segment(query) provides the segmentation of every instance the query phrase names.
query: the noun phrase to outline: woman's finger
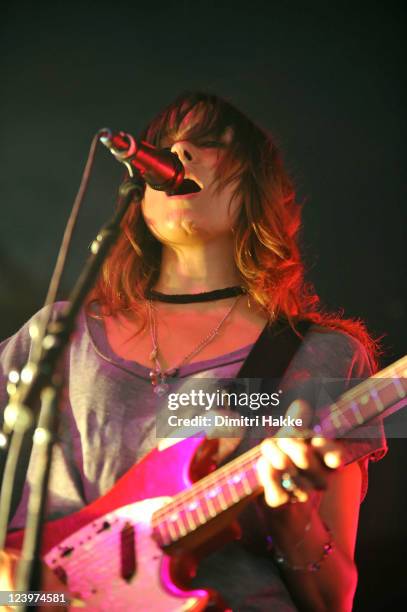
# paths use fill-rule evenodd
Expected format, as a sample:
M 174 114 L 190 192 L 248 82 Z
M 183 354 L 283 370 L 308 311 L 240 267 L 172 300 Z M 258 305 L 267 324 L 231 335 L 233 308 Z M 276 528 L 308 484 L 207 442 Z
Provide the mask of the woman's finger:
M 281 483 L 276 477 L 277 471 L 272 469 L 268 460 L 265 456 L 259 458 L 257 465 L 257 469 L 260 482 L 264 489 L 265 502 L 271 507 L 275 508 L 286 503 L 290 500 L 290 495 L 282 488 Z
M 259 478 L 263 486 L 267 504 L 272 507 L 276 507 L 290 501 L 306 501 L 308 497 L 307 491 L 313 488 L 314 484 L 298 472 L 288 456 L 281 450 L 273 439 L 268 439 L 262 442 L 261 448 L 263 457 L 259 465 Z
M 310 467 L 310 454 L 306 444 L 303 440 L 294 438 L 276 438 L 276 444 L 291 460 L 298 468 L 305 470 Z
M 290 465 L 290 461 L 288 457 L 278 445 L 276 441 L 272 438 L 268 438 L 262 442 L 261 447 L 261 451 L 262 453 L 270 463 L 273 468 L 277 470 L 282 470 L 286 469 Z
M 341 446 L 335 441 L 330 439 L 319 437 L 313 437 L 311 440 L 311 446 L 316 450 L 326 466 L 330 468 L 335 469 L 339 467 L 343 464 L 343 451 Z

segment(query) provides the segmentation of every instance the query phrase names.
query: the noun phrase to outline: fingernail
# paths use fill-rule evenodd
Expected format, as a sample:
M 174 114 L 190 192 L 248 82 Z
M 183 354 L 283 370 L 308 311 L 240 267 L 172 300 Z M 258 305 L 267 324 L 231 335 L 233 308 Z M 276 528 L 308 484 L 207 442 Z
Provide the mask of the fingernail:
M 325 442 L 323 437 L 314 436 L 311 440 L 311 445 L 318 448 L 319 447 L 321 447 Z
M 341 459 L 339 455 L 335 452 L 330 451 L 330 452 L 325 453 L 324 458 L 324 463 L 329 467 L 334 469 L 335 468 L 339 467 L 341 464 Z

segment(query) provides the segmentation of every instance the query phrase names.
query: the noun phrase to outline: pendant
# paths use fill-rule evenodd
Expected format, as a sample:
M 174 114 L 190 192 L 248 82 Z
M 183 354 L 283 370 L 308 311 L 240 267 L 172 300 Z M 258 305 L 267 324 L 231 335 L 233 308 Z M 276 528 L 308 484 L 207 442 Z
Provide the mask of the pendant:
M 165 381 L 167 376 L 161 372 L 156 370 L 152 370 L 149 374 L 150 378 L 153 388 L 153 392 L 160 397 L 164 395 L 169 389 L 169 385 Z
M 153 392 L 160 397 L 162 397 L 168 391 L 169 387 L 169 385 L 163 382 L 160 383 L 155 385 L 153 389 Z

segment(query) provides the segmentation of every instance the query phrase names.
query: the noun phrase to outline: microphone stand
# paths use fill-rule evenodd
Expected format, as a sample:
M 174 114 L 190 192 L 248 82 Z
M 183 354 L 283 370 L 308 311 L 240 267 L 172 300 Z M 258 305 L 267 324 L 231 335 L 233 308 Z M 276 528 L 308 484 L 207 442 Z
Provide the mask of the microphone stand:
M 45 515 L 47 492 L 51 467 L 52 453 L 58 427 L 58 400 L 60 395 L 61 385 L 54 377 L 53 385 L 43 389 L 41 396 L 41 406 L 38 424 L 33 437 L 33 454 L 35 454 L 36 472 L 31 489 L 28 504 L 24 538 L 23 542 L 22 555 L 17 567 L 16 591 L 41 591 L 42 579 L 42 570 L 40 558 L 42 527 Z
M 0 513 L 2 517 L 2 525 L 8 523 L 11 504 L 11 498 L 16 480 L 16 468 L 20 462 L 24 436 L 31 429 L 39 398 L 41 402 L 39 422 L 29 446 L 38 449 L 38 459 L 34 481 L 35 485 L 29 496 L 27 519 L 22 551 L 22 557 L 18 567 L 18 579 L 17 586 L 19 591 L 39 591 L 41 586 L 41 567 L 40 554 L 42 530 L 45 514 L 45 502 L 49 479 L 52 450 L 57 431 L 57 404 L 58 394 L 61 383 L 56 373 L 56 368 L 73 331 L 76 317 L 96 279 L 102 264 L 121 231 L 120 224 L 135 194 L 140 188 L 136 181 L 127 178 L 119 188 L 119 205 L 114 215 L 101 229 L 90 247 L 91 253 L 80 276 L 69 297 L 69 304 L 54 322 L 49 323 L 43 342 L 41 354 L 37 362 L 26 366 L 22 372 L 23 388 L 17 390 L 17 400 L 13 398 L 8 408 L 12 407 L 16 412 L 15 423 L 4 473 L 2 494 L 0 500 Z

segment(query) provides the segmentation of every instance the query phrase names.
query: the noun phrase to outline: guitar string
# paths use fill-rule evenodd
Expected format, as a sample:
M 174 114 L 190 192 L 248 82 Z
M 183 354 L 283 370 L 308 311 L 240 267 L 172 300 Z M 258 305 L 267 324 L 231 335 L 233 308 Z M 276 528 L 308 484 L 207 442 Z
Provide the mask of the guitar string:
M 189 490 L 178 494 L 174 497 L 174 501 L 170 502 L 163 508 L 154 513 L 154 517 L 160 518 L 167 513 L 174 512 L 176 511 L 180 504 L 184 505 L 184 501 L 192 498 L 196 496 L 195 494 L 202 492 L 212 484 L 217 482 L 221 476 L 219 470 L 215 470 L 212 474 L 208 475 L 203 479 L 199 481 Z M 339 404 L 349 403 L 343 398 L 334 404 L 335 408 L 331 410 L 322 422 L 326 422 L 331 417 L 337 413 L 344 414 L 346 411 Z M 376 389 L 381 390 L 389 384 L 386 379 L 380 378 L 376 379 L 384 382 L 382 384 L 378 383 L 375 387 Z M 359 389 L 356 395 L 363 395 L 367 392 L 363 389 Z M 234 461 L 227 464 L 227 466 L 232 465 L 238 469 L 237 464 L 239 463 Z M 332 424 L 336 430 L 341 429 L 333 423 Z M 348 432 L 355 428 L 355 427 L 349 427 Z M 196 486 L 200 483 L 202 483 L 202 487 Z M 356 427 L 361 424 L 355 423 Z M 351 415 L 354 411 L 350 409 Z M 168 507 L 168 506 L 171 506 L 171 512 Z M 370 418 L 375 415 L 369 415 Z M 241 457 L 245 457 L 246 454 L 241 456 Z
M 162 516 L 173 513 L 178 509 L 183 507 L 186 502 L 194 500 L 199 494 L 205 492 L 214 484 L 220 483 L 222 480 L 226 481 L 222 484 L 232 484 L 228 481 L 232 475 L 248 466 L 250 469 L 254 467 L 253 462 L 260 457 L 260 450 L 257 446 L 243 455 L 194 483 L 191 488 L 180 492 L 174 496 L 172 501 L 167 504 L 162 508 L 158 509 L 153 515 L 154 526 L 156 526 L 156 520 L 160 520 Z M 247 497 L 248 493 L 241 497 L 237 490 L 235 491 L 240 500 Z M 169 508 L 171 505 L 171 511 Z
M 220 470 L 216 470 L 210 474 L 209 474 L 195 484 L 196 490 L 194 486 L 194 491 L 199 492 L 205 488 L 213 482 L 216 482 L 220 476 L 219 471 Z M 175 510 L 177 506 L 177 502 L 180 498 L 185 499 L 189 498 L 188 492 L 183 492 L 174 497 L 174 502 L 170 502 L 171 508 Z M 230 468 L 235 467 L 239 470 L 238 464 L 238 460 L 246 457 L 246 453 L 236 460 L 226 465 Z M 156 514 L 159 516 L 165 513 L 164 508 L 157 511 Z M 202 487 L 197 486 L 200 483 L 202 483 Z M 333 410 L 330 415 L 337 411 Z M 192 489 L 190 489 L 190 490 L 192 494 Z M 167 509 L 167 506 L 164 507 Z
M 84 564 L 86 564 L 89 575 L 89 568 L 96 572 L 101 567 L 105 567 L 105 562 L 102 557 L 100 560 L 95 559 L 95 552 L 82 546 L 79 558 L 74 557 L 70 559 L 68 563 L 60 563 L 67 573 L 68 579 L 68 586 L 75 578 L 79 572 L 83 573 Z M 124 536 L 120 535 L 127 519 L 124 519 L 119 533 L 116 531 L 106 533 L 103 543 L 104 549 L 110 550 L 112 546 L 120 550 L 124 539 L 124 545 L 131 539 L 130 534 Z M 140 541 L 136 538 L 136 551 L 141 557 Z M 176 542 L 184 536 L 179 535 L 176 539 L 170 538 L 170 543 Z M 120 568 L 120 553 L 117 554 Z M 154 527 L 152 519 L 150 523 L 152 530 Z M 188 529 L 185 535 L 192 530 Z M 158 541 L 156 546 L 161 547 Z M 135 528 L 137 532 L 137 522 Z M 150 533 L 148 537 L 152 537 Z M 77 545 L 73 547 L 77 549 Z
M 159 527 L 161 523 L 165 522 L 169 516 L 180 511 L 184 510 L 189 513 L 192 522 L 196 522 L 196 520 L 189 509 L 185 509 L 184 507 L 188 502 L 196 501 L 205 490 L 204 488 L 198 487 L 196 491 L 194 488 L 194 495 L 190 494 L 186 496 L 178 495 L 174 496 L 173 500 L 164 506 L 161 512 L 157 510 L 154 514 L 152 520 L 152 525 L 154 528 Z M 235 496 L 238 501 L 235 501 L 232 495 L 232 504 L 228 503 L 225 510 L 231 507 L 249 495 L 251 495 L 254 491 L 250 483 L 250 493 L 244 492 L 244 494 L 238 492 L 234 485 Z M 210 517 L 201 502 L 200 507 L 201 511 L 205 519 L 203 523 L 199 518 L 198 520 L 198 526 L 204 524 L 214 517 L 213 517 L 209 511 Z M 222 486 L 227 484 L 228 475 L 223 473 L 217 482 L 218 486 Z M 211 498 L 212 505 L 215 511 L 215 516 L 221 513 L 224 509 L 217 510 Z M 197 510 L 197 515 L 199 516 L 198 508 Z
M 173 498 L 174 500 L 167 503 L 164 507 L 153 512 L 151 519 L 151 524 L 152 528 L 156 528 L 161 517 L 169 513 L 169 505 L 173 511 L 179 506 L 182 499 L 188 500 L 207 489 L 209 483 L 216 482 L 220 483 L 223 479 L 228 478 L 234 470 L 230 470 L 232 466 L 237 469 L 241 469 L 247 462 L 251 467 L 257 453 L 259 452 L 257 446 L 234 461 L 227 464 L 193 485 L 193 487 L 185 492 L 180 492 Z M 345 402 L 345 396 L 350 397 L 367 392 L 356 387 L 345 393 L 341 400 L 335 403 L 336 408 L 331 413 L 340 411 L 338 404 Z M 374 378 L 376 380 L 385 382 L 374 387 L 381 390 L 390 384 L 395 384 L 391 382 L 387 382 L 383 376 Z M 397 367 L 391 366 L 382 371 L 382 373 L 393 369 L 397 374 L 399 368 L 401 369 L 402 365 L 406 358 L 403 358 Z M 94 559 L 94 557 L 90 552 L 86 555 L 82 554 L 80 562 L 82 567 L 84 556 Z M 117 535 L 114 533 L 107 535 L 107 540 L 111 539 Z M 77 565 L 72 561 L 69 565 L 73 567 Z M 247 493 L 241 500 L 249 495 Z M 236 492 L 237 496 L 241 496 Z M 223 473 L 218 473 L 222 470 Z M 238 468 L 239 463 L 241 464 Z
M 216 470 L 210 474 L 209 474 L 195 484 L 201 483 L 204 481 L 206 485 L 211 479 L 211 476 L 215 481 L 217 475 L 221 469 L 226 468 L 224 467 L 234 466 L 238 464 L 239 460 L 243 460 L 244 461 L 247 455 L 246 453 L 245 453 L 231 462 L 230 462 L 218 470 Z M 329 414 L 333 415 L 333 413 L 338 411 L 342 412 L 338 407 L 338 410 L 332 410 Z M 335 403 L 337 406 L 340 402 L 339 401 Z M 359 393 L 363 394 L 360 389 L 359 388 Z M 383 385 L 380 386 L 383 387 Z
M 87 552 L 86 548 L 82 547 L 81 551 L 81 557 L 78 563 L 73 557 L 69 564 L 69 575 L 72 576 L 72 568 L 78 567 L 83 565 L 84 560 L 89 559 L 94 560 L 94 553 L 91 551 Z M 114 532 L 112 533 L 106 533 L 106 540 L 105 545 L 108 544 L 111 539 L 121 537 Z M 156 510 L 151 517 L 151 526 L 154 530 L 155 525 L 154 522 L 154 518 L 159 510 Z M 246 454 L 253 455 L 256 449 L 252 449 Z M 98 563 L 91 563 L 94 568 L 98 568 Z M 221 479 L 227 477 L 227 473 L 222 473 Z M 239 461 L 243 464 L 248 462 L 249 457 L 246 457 L 246 461 Z M 172 503 L 170 502 L 163 507 L 165 508 Z M 64 546 L 70 545 L 68 541 Z M 117 542 L 117 545 L 120 546 L 120 542 Z M 106 520 L 106 514 L 103 520 Z M 201 483 L 201 481 L 197 481 L 199 482 L 195 484 Z M 99 519 L 102 520 L 103 516 Z M 86 529 L 86 526 L 83 528 Z M 227 466 L 222 466 L 225 467 Z M 181 538 L 176 538 L 179 539 Z M 63 561 L 62 564 L 63 566 Z
M 255 492 L 257 487 L 260 489 L 260 484 L 256 483 L 256 488 L 249 481 L 250 492 L 244 491 L 243 495 L 235 490 L 235 496 L 237 500 L 232 497 L 228 502 L 224 494 L 224 501 L 227 503 L 225 508 L 218 499 L 220 508 L 216 508 L 215 502 L 215 498 L 210 498 L 214 514 L 204 508 L 201 502 L 200 507 L 204 521 L 199 517 L 199 512 L 197 511 L 198 522 L 193 514 L 195 510 L 186 509 L 184 505 L 188 502 L 195 501 L 197 497 L 199 500 L 199 491 L 196 496 L 185 497 L 183 503 L 179 500 L 174 504 L 170 502 L 164 506 L 165 511 L 156 516 L 155 512 L 152 521 L 152 528 L 159 528 L 161 524 L 165 528 L 164 523 L 171 514 L 177 514 L 177 511 L 184 511 L 189 514 L 190 519 L 194 526 L 191 530 L 189 522 L 185 525 L 184 519 L 179 526 L 178 521 L 184 517 L 178 515 L 176 521 L 181 536 L 182 534 L 181 525 L 189 532 L 206 523 L 224 511 L 232 507 Z M 218 486 L 223 486 L 227 484 L 227 476 L 223 475 L 217 482 Z M 208 510 L 209 506 L 207 501 Z
M 380 390 L 384 388 L 389 385 L 394 385 L 393 379 L 389 378 L 381 377 L 370 377 L 361 383 L 351 389 L 348 390 L 341 395 L 337 402 L 334 402 L 334 404 L 346 403 L 350 400 L 352 400 L 359 395 L 362 395 L 369 391 L 372 386 L 376 389 Z M 368 389 L 364 388 L 368 387 Z
M 173 502 L 171 502 L 162 509 L 158 510 L 154 515 L 157 519 L 163 515 L 166 514 L 167 506 L 171 506 L 171 510 L 175 511 L 181 502 L 195 496 L 195 494 L 191 495 L 193 491 L 197 493 L 202 492 L 210 483 L 218 481 L 220 477 L 219 470 L 215 470 L 212 474 L 214 478 L 210 479 L 211 475 L 208 475 L 197 483 L 189 490 L 191 494 L 184 492 L 177 494 Z M 346 411 L 346 405 L 356 397 L 365 395 L 369 388 L 366 392 L 367 380 L 365 382 L 345 392 L 341 398 L 332 404 L 333 408 L 328 413 L 323 422 L 339 413 L 344 414 Z M 379 391 L 389 385 L 385 378 L 381 377 L 374 380 L 385 381 L 381 385 L 378 381 L 375 385 L 375 389 Z M 403 358 L 396 368 L 392 366 L 395 370 L 402 367 L 402 362 L 407 358 Z M 385 368 L 382 373 L 392 369 L 389 365 L 389 368 Z M 231 462 L 229 465 L 237 466 L 237 462 Z M 333 422 L 332 424 L 335 429 L 340 429 Z M 197 487 L 198 483 L 201 483 L 205 486 Z M 361 424 L 355 423 L 356 427 Z M 354 413 L 350 408 L 352 415 Z M 348 431 L 354 428 L 350 427 Z
M 94 569 L 97 569 L 104 562 L 94 564 L 95 559 L 94 554 L 90 550 L 86 555 L 86 549 L 82 549 L 82 554 L 78 564 L 73 558 L 69 565 L 69 576 L 72 578 L 75 573 L 72 575 L 72 570 L 78 567 L 81 571 L 83 568 L 83 563 L 86 558 L 90 559 L 93 563 L 91 564 Z M 120 543 L 117 541 L 113 544 L 119 547 L 122 545 L 123 541 L 127 539 L 125 533 L 124 538 L 121 534 L 112 533 L 107 536 L 107 543 L 114 538 L 116 541 L 120 536 Z M 168 506 L 173 502 L 170 502 L 161 509 L 156 510 L 151 517 L 151 526 L 154 530 L 154 519 L 161 510 L 168 510 Z M 171 542 L 175 542 L 184 536 L 180 536 L 175 540 L 170 536 Z M 222 473 L 221 478 L 225 478 L 227 476 L 227 472 L 223 474 Z M 258 450 L 255 448 L 248 452 L 249 455 L 253 451 Z M 190 532 L 191 530 L 187 528 L 186 533 Z M 248 457 L 245 457 L 246 461 L 243 463 L 247 463 Z M 140 550 L 138 547 L 138 553 Z M 106 542 L 105 545 L 106 548 Z
M 330 416 L 335 416 L 349 412 L 353 414 L 353 408 L 346 405 L 360 398 L 364 395 L 368 394 L 376 406 L 376 412 L 380 413 L 387 408 L 391 404 L 389 403 L 381 410 L 378 409 L 375 399 L 372 395 L 372 391 L 376 391 L 378 393 L 386 388 L 394 385 L 391 379 L 383 378 L 375 378 L 374 381 L 381 381 L 378 382 L 371 383 L 373 376 L 356 387 L 346 392 L 335 402 L 331 404 L 332 410 L 328 408 L 327 417 L 324 418 L 323 421 Z M 361 404 L 359 400 L 359 404 L 362 409 L 368 404 Z M 368 415 L 367 420 L 378 415 Z M 367 381 L 370 381 L 368 386 Z M 358 422 L 356 426 L 360 425 Z
M 331 414 L 335 414 L 338 412 L 343 412 L 340 406 L 342 404 L 346 404 L 358 397 L 366 394 L 371 395 L 372 387 L 373 385 L 374 390 L 380 391 L 390 385 L 394 385 L 392 377 L 380 376 L 371 376 L 351 389 L 342 394 L 339 399 L 331 404 L 334 408 L 328 412 Z M 398 374 L 398 370 L 403 370 L 407 364 L 407 356 L 401 359 L 400 362 L 397 362 L 380 371 L 380 374 L 384 374 L 393 369 Z M 404 360 L 406 364 L 404 365 Z
M 93 561 L 92 568 L 97 569 L 99 565 L 99 562 L 94 563 L 95 559 L 94 558 L 94 553 L 91 551 L 87 551 L 84 545 L 81 549 L 81 558 L 77 561 L 74 557 L 67 563 L 65 567 L 69 570 L 68 577 L 68 583 L 69 581 L 69 577 L 73 578 L 72 570 L 76 568 L 80 570 L 83 569 L 83 565 L 84 561 L 89 560 L 89 559 Z M 104 544 L 105 548 L 110 543 L 110 540 L 118 540 L 114 544 L 120 547 L 121 539 L 119 541 L 120 535 L 115 532 L 107 532 L 105 536 L 105 540 Z M 150 524 L 153 529 L 157 525 L 154 525 L 154 518 L 160 509 L 158 509 L 152 514 L 151 518 L 151 522 Z M 255 455 L 254 451 L 258 448 L 254 448 L 247 452 L 247 455 L 252 456 L 250 455 Z M 249 457 L 246 457 L 246 461 L 239 461 L 243 464 L 249 462 Z M 221 479 L 227 477 L 227 473 L 222 473 Z M 183 536 L 181 536 L 174 540 L 171 537 L 171 541 L 177 541 L 179 539 Z M 172 503 L 170 502 L 162 508 L 166 508 Z M 106 520 L 106 516 L 99 518 Z M 64 546 L 70 545 L 68 541 Z M 200 484 L 202 481 L 197 481 L 199 482 L 195 484 Z M 100 565 L 104 563 L 102 559 Z M 221 469 L 226 468 L 224 465 Z M 237 458 L 241 460 L 241 457 Z M 83 528 L 86 529 L 86 526 Z M 64 566 L 62 561 L 63 568 Z M 122 521 L 125 522 L 125 520 Z

